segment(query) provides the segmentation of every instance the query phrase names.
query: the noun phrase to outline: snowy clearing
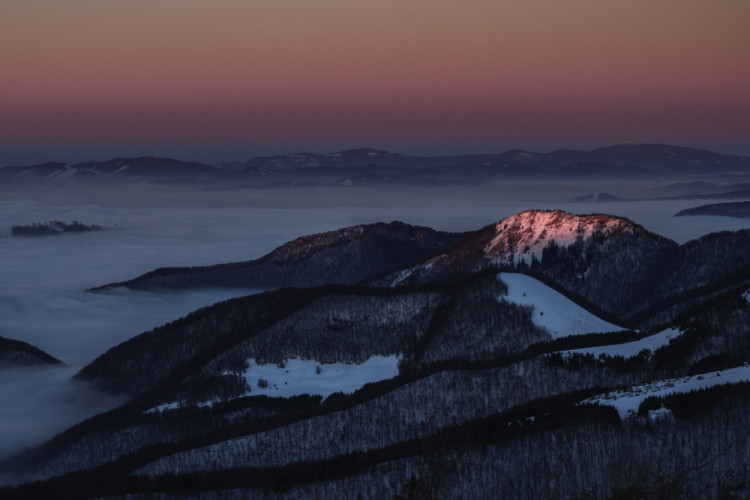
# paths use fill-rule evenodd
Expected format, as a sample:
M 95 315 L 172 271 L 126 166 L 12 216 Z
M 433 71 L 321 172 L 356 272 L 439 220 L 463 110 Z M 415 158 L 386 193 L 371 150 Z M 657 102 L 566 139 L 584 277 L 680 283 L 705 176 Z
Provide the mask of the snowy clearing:
M 252 391 L 247 395 L 265 395 L 277 397 L 290 397 L 303 394 L 320 395 L 325 398 L 336 392 L 352 393 L 368 383 L 392 378 L 398 375 L 399 356 L 373 356 L 361 364 L 347 364 L 343 363 L 321 364 L 314 360 L 290 359 L 285 362 L 283 367 L 273 364 L 258 365 L 253 358 L 248 360 L 249 367 L 244 375 Z
M 618 344 L 561 351 L 559 353 L 565 355 L 569 355 L 577 353 L 582 354 L 591 354 L 598 359 L 601 355 L 612 356 L 621 356 L 625 358 L 636 357 L 642 350 L 648 350 L 653 352 L 661 347 L 669 344 L 670 339 L 680 336 L 682 333 L 678 328 L 669 328 L 653 335 L 635 341 Z
M 242 396 L 257 396 L 262 395 L 287 398 L 303 394 L 320 395 L 324 399 L 336 392 L 351 394 L 368 383 L 389 379 L 398 375 L 398 364 L 400 356 L 392 355 L 390 356 L 373 356 L 361 364 L 334 363 L 323 364 L 313 360 L 305 360 L 294 358 L 285 360 L 282 367 L 278 364 L 266 364 L 260 365 L 252 358 L 248 360 L 249 367 L 244 375 L 251 390 Z M 143 413 L 151 413 L 182 408 L 188 406 L 184 401 L 163 404 L 147 410 Z M 210 406 L 219 400 L 197 403 L 198 407 Z
M 650 383 L 634 386 L 626 390 L 620 390 L 593 397 L 583 401 L 583 403 L 592 403 L 615 407 L 623 419 L 629 416 L 635 415 L 642 401 L 651 396 L 664 396 L 677 393 L 683 393 L 715 386 L 746 381 L 750 381 L 750 366 L 743 366 L 730 369 L 701 374 L 675 379 L 668 379 L 656 381 Z
M 605 321 L 582 308 L 561 294 L 534 278 L 522 274 L 510 273 L 500 273 L 497 277 L 508 285 L 508 294 L 498 298 L 520 305 L 529 305 L 534 307 L 532 319 L 535 325 L 546 328 L 556 338 L 589 333 L 621 331 L 626 329 Z

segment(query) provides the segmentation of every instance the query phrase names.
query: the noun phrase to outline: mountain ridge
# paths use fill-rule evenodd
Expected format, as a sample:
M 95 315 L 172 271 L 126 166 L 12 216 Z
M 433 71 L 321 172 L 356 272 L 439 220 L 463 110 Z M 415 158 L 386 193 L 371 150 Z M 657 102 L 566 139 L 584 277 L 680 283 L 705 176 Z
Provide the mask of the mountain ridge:
M 459 233 L 442 232 L 427 228 L 395 221 L 390 223 L 363 224 L 301 237 L 286 243 L 256 260 L 190 268 L 160 268 L 128 281 L 100 286 L 90 290 L 99 291 L 119 287 L 138 289 L 153 289 L 205 287 L 276 288 L 283 286 L 312 286 L 327 283 L 344 283 L 353 284 L 375 275 L 416 262 L 460 237 Z
M 741 202 L 734 202 L 704 205 L 697 207 L 682 210 L 674 215 L 676 217 L 681 216 L 704 215 L 750 218 L 750 201 L 743 201 Z
M 533 166 L 547 170 L 561 169 L 579 164 L 583 166 L 608 165 L 610 170 L 624 170 L 630 175 L 637 173 L 645 174 L 654 171 L 664 174 L 691 174 L 711 171 L 715 173 L 734 171 L 750 172 L 750 157 L 724 154 L 702 149 L 660 144 L 619 144 L 588 150 L 561 149 L 543 153 L 514 149 L 499 153 L 465 154 L 442 156 L 428 156 L 406 155 L 365 148 L 343 151 L 326 155 L 307 153 L 252 158 L 246 161 L 247 167 L 261 167 L 281 169 L 298 168 L 303 165 L 312 166 L 323 166 L 377 164 L 385 166 L 413 168 L 431 168 L 461 165 L 465 167 L 472 166 L 499 167 L 515 165 Z
M 685 308 L 731 287 L 750 281 L 750 266 L 743 266 L 747 258 L 746 245 L 750 248 L 750 230 L 714 233 L 681 245 L 650 231 L 626 218 L 602 214 L 575 215 L 561 210 L 527 210 L 477 230 L 464 233 L 441 233 L 430 229 L 398 223 L 356 226 L 296 239 L 253 261 L 189 268 L 160 268 L 128 281 L 100 286 L 91 291 L 102 291 L 119 286 L 150 291 L 208 287 L 273 288 L 289 286 L 315 286 L 331 283 L 353 284 L 362 283 L 388 287 L 451 281 L 483 269 L 521 270 L 551 280 L 570 293 L 583 298 L 622 323 L 645 325 L 668 321 Z
M 625 324 L 652 324 L 669 321 L 684 308 L 729 288 L 750 282 L 750 264 L 745 264 L 750 257 L 745 249 L 750 243 L 750 230 L 712 233 L 682 245 L 649 231 L 626 218 L 603 215 L 578 216 L 559 210 L 546 211 L 531 210 L 517 214 L 472 233 L 423 263 L 378 279 L 375 284 L 391 286 L 455 279 L 467 273 L 486 268 L 518 269 L 546 276 L 569 292 L 581 296 Z M 552 224 L 552 231 L 547 235 L 547 228 L 542 221 Z

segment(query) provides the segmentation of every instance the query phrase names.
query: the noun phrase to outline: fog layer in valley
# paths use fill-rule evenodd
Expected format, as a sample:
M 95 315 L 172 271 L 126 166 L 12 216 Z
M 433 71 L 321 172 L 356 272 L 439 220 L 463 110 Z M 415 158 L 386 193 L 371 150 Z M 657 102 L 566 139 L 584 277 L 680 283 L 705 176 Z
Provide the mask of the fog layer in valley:
M 0 458 L 4 458 L 20 450 L 47 440 L 62 431 L 88 417 L 115 407 L 123 402 L 125 398 L 104 394 L 95 390 L 86 383 L 70 379 L 78 369 L 58 366 L 14 368 L 0 370 L 0 397 L 3 403 L 0 407 Z M 0 474 L 0 485 L 3 482 Z
M 209 290 L 158 294 L 123 290 L 102 294 L 84 292 L 88 288 L 132 278 L 157 267 L 202 265 L 253 259 L 298 236 L 361 223 L 397 220 L 452 231 L 474 230 L 525 209 L 563 209 L 576 213 L 600 212 L 626 216 L 649 229 L 681 243 L 710 232 L 747 227 L 747 220 L 705 216 L 672 218 L 677 211 L 712 201 L 678 200 L 651 202 L 583 203 L 572 204 L 563 201 L 588 192 L 581 186 L 490 185 L 452 189 L 300 189 L 216 191 L 148 186 L 99 190 L 78 187 L 68 190 L 50 187 L 0 192 L 0 269 L 0 336 L 29 342 L 68 364 L 63 368 L 19 368 L 0 371 L 0 457 L 40 442 L 89 415 L 114 407 L 121 400 L 98 392 L 83 383 L 69 381 L 76 371 L 111 347 L 131 337 L 211 303 L 252 292 L 245 290 Z M 11 237 L 10 226 L 52 220 L 109 226 L 109 231 L 36 237 Z

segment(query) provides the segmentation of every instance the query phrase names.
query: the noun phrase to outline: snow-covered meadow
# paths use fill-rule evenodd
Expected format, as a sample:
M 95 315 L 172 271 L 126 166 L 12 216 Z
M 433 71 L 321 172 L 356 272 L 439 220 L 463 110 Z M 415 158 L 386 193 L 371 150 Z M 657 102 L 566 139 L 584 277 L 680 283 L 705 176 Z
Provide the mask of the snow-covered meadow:
M 265 395 L 277 397 L 289 397 L 302 394 L 321 395 L 324 399 L 334 393 L 339 392 L 350 394 L 367 384 L 395 377 L 398 373 L 399 356 L 374 356 L 359 364 L 335 363 L 321 364 L 313 360 L 306 360 L 293 358 L 285 361 L 283 365 L 271 364 L 257 364 L 254 359 L 248 360 L 249 367 L 243 375 L 251 388 L 249 395 Z
M 621 331 L 626 329 L 605 321 L 582 308 L 558 292 L 537 280 L 525 275 L 513 273 L 501 273 L 497 276 L 508 286 L 508 294 L 498 298 L 515 304 L 533 306 L 532 320 L 537 326 L 545 328 L 556 338 L 589 333 Z
M 250 389 L 244 396 L 262 396 L 288 398 L 300 395 L 320 396 L 324 399 L 335 393 L 351 394 L 367 384 L 389 379 L 398 375 L 399 356 L 374 356 L 359 364 L 347 363 L 319 363 L 314 360 L 291 358 L 279 364 L 257 364 L 255 359 L 248 359 L 248 368 L 242 375 L 246 380 Z M 163 404 L 145 411 L 147 413 L 159 412 L 181 408 L 186 404 L 182 401 Z M 199 407 L 212 405 L 215 401 L 206 401 L 198 403 Z
M 635 357 L 642 351 L 647 350 L 652 353 L 661 347 L 668 345 L 671 339 L 679 337 L 682 333 L 679 329 L 673 328 L 669 328 L 655 334 L 635 341 L 617 344 L 561 351 L 559 352 L 564 355 L 581 354 L 590 354 L 597 358 L 603 355 L 611 357 L 618 356 L 625 358 Z
M 734 368 L 689 376 L 675 379 L 666 379 L 652 382 L 596 396 L 584 401 L 584 403 L 591 403 L 615 407 L 622 418 L 626 418 L 635 415 L 641 403 L 647 398 L 653 396 L 659 397 L 677 393 L 685 393 L 693 391 L 733 383 L 750 381 L 750 366 L 743 366 Z

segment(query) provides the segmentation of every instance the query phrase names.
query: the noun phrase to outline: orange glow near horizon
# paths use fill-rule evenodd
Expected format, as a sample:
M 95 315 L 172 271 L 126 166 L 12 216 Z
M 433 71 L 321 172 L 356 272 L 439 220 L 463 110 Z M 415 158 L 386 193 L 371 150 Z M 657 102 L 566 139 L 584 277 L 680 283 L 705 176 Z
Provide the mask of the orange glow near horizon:
M 264 0 L 129 0 L 120 2 L 27 0 L 0 4 L 0 43 L 5 48 L 0 60 L 0 142 L 55 142 L 178 141 L 234 142 L 397 141 L 476 143 L 534 142 L 640 140 L 683 142 L 723 141 L 746 145 L 750 136 L 750 39 L 743 24 L 750 18 L 750 1 L 665 0 L 660 2 L 605 0 L 468 0 L 464 1 Z

